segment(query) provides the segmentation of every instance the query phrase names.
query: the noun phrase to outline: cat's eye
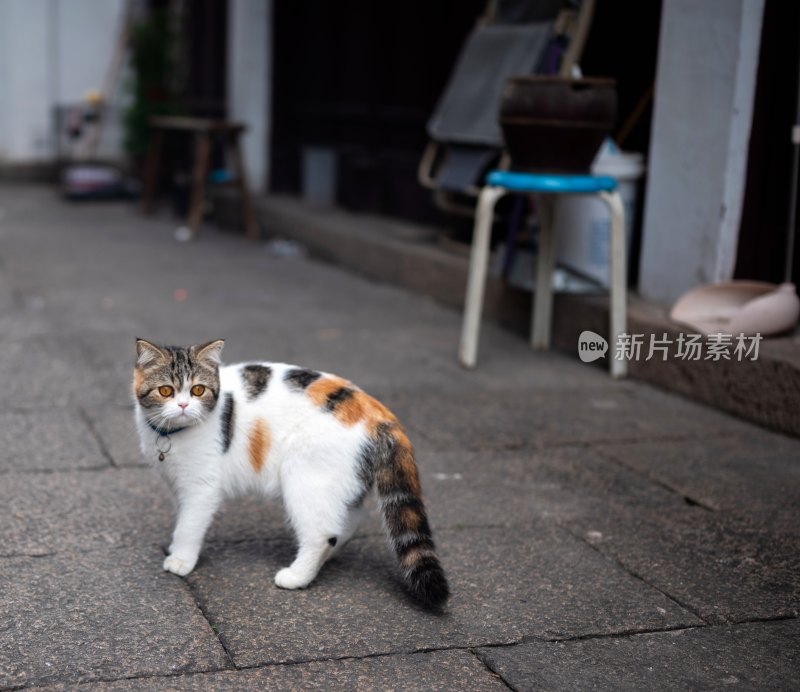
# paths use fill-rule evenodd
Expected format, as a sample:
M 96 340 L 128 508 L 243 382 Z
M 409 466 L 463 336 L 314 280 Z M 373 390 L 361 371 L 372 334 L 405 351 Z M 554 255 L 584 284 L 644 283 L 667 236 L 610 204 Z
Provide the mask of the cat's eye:
M 202 396 L 205 390 L 205 386 L 201 385 L 194 385 L 191 389 L 191 394 L 194 396 L 198 397 Z
M 172 397 L 174 390 L 172 386 L 164 385 L 165 386 L 160 386 L 158 390 L 162 397 Z

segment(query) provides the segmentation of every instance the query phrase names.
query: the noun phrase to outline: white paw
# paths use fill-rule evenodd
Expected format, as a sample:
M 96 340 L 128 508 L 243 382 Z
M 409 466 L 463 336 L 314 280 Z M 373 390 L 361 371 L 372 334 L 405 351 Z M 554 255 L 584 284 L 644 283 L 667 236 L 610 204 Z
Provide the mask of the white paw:
M 196 563 L 196 558 L 193 560 L 185 560 L 170 554 L 165 560 L 163 564 L 163 569 L 179 576 L 186 576 L 192 571 Z
M 287 567 L 280 570 L 276 573 L 274 581 L 277 586 L 284 589 L 296 589 L 305 588 L 311 581 L 304 576 L 293 571 L 291 567 Z

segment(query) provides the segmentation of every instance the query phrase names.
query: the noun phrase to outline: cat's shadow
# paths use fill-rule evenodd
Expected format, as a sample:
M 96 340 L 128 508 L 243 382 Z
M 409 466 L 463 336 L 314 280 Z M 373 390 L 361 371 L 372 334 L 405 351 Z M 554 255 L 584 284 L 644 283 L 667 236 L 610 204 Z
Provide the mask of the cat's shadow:
M 356 536 L 324 565 L 315 579 L 303 592 L 322 590 L 332 592 L 353 590 L 378 592 L 378 598 L 397 598 L 407 607 L 427 616 L 447 616 L 446 610 L 432 610 L 424 607 L 407 592 L 388 546 L 382 536 L 368 535 Z M 271 583 L 278 570 L 291 564 L 297 552 L 296 542 L 288 530 L 285 536 L 212 543 L 206 548 L 189 580 L 194 577 L 212 583 L 220 569 L 241 575 L 242 583 L 247 583 L 249 575 L 255 572 Z

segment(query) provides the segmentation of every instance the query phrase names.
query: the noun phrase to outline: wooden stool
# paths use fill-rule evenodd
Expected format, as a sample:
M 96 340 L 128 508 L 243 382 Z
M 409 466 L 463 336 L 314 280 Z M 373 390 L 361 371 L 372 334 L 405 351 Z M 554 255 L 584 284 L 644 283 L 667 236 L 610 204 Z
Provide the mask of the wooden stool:
M 150 125 L 153 130 L 145 166 L 143 195 L 141 202 L 142 212 L 148 214 L 152 212 L 162 146 L 165 132 L 170 130 L 195 133 L 195 153 L 192 177 L 191 201 L 187 223 L 193 238 L 197 236 L 202 222 L 205 199 L 205 189 L 209 172 L 212 142 L 212 136 L 217 135 L 223 136 L 232 154 L 236 177 L 233 182 L 239 186 L 242 202 L 242 211 L 246 237 L 253 242 L 259 239 L 259 231 L 252 201 L 247 183 L 245 167 L 240 145 L 240 136 L 246 129 L 245 124 L 199 118 L 166 116 L 150 118 Z

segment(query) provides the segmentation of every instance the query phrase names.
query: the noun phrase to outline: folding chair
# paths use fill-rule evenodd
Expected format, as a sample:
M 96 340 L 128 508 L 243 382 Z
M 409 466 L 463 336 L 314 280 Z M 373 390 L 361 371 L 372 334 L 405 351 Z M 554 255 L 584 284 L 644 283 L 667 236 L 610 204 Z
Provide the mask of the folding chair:
M 532 73 L 570 75 L 582 53 L 591 22 L 595 0 L 489 0 L 484 14 L 466 40 L 444 92 L 428 123 L 429 142 L 418 165 L 418 180 L 424 186 L 434 191 L 434 201 L 443 210 L 457 214 L 473 216 L 478 195 L 488 172 L 493 169 L 507 169 L 509 164 L 497 115 L 505 81 L 512 76 Z

